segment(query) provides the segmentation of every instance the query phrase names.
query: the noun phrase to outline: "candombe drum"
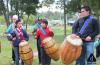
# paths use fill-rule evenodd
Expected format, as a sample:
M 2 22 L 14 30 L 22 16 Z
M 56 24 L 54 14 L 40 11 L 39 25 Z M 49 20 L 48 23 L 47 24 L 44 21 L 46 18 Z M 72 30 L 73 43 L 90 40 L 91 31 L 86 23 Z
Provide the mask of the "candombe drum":
M 49 38 L 45 38 L 43 41 L 43 42 L 45 45 L 44 50 L 45 50 L 47 55 L 52 59 L 56 61 L 59 60 L 59 50 L 54 39 L 51 37 L 47 37 Z
M 61 45 L 60 50 L 60 56 L 62 63 L 66 64 L 67 65 L 71 64 L 71 63 L 79 58 L 81 54 L 82 46 L 81 47 L 82 43 L 82 40 L 79 38 L 74 38 L 73 40 L 72 35 L 70 35 L 66 37 L 64 41 Z
M 33 58 L 33 54 L 32 50 L 27 41 L 24 41 L 20 43 L 19 46 L 19 53 L 22 60 L 26 65 L 32 65 Z

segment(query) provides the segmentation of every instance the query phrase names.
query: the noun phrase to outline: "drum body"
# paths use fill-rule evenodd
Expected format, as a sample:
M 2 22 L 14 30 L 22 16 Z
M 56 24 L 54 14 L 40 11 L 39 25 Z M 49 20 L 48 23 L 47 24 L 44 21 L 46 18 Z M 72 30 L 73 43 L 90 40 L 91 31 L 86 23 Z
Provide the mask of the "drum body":
M 23 41 L 25 42 L 21 42 L 19 45 L 19 53 L 22 60 L 26 65 L 32 65 L 33 58 L 33 54 L 32 50 L 27 41 Z
M 81 54 L 82 46 L 81 47 L 82 43 L 82 40 L 79 38 L 72 39 L 70 34 L 69 36 L 65 38 L 64 42 L 61 44 L 60 51 L 60 56 L 62 63 L 66 64 L 67 65 L 71 64 L 71 63 L 79 58 Z
M 55 39 L 54 41 L 52 37 L 49 37 L 45 39 L 44 38 L 43 42 L 45 45 L 44 49 L 45 49 L 47 55 L 52 59 L 56 61 L 59 60 L 59 50 L 56 44 Z

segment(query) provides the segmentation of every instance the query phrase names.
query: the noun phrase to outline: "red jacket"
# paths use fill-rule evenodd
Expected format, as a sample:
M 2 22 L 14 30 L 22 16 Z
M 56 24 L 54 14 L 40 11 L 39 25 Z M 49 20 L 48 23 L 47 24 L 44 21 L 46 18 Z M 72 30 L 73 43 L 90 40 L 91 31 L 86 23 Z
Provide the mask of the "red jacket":
M 52 31 L 47 27 L 45 28 L 44 29 L 44 30 L 46 34 L 43 34 L 40 28 L 39 31 L 38 29 L 36 36 L 39 37 L 40 37 L 41 41 L 41 47 L 44 47 L 44 44 L 42 42 L 45 38 L 50 37 L 52 37 L 54 35 Z

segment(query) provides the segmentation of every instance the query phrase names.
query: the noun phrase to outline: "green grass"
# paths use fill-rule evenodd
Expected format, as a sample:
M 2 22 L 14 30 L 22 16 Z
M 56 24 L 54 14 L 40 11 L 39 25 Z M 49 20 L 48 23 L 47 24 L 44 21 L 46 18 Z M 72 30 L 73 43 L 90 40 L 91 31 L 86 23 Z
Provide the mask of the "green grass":
M 0 65 L 11 65 L 11 59 L 12 61 L 11 56 L 11 48 L 12 50 L 10 42 L 8 41 L 4 35 L 0 35 L 0 39 L 2 47 L 0 55 Z M 59 45 L 60 46 L 64 39 L 64 35 L 62 34 L 64 34 L 63 29 L 62 27 L 53 27 L 53 30 L 55 34 L 54 38 L 56 41 L 58 46 Z M 30 34 L 30 38 L 29 43 L 34 53 L 36 50 L 37 52 L 36 41 L 31 34 L 31 33 Z M 53 61 L 52 59 L 51 65 L 63 65 L 65 64 L 61 63 L 61 60 L 57 61 Z M 34 56 L 33 63 L 32 65 L 38 65 L 38 59 L 39 58 L 35 57 Z M 67 34 L 70 34 L 71 32 L 71 27 L 68 27 L 67 30 Z M 4 32 L 4 31 L 6 28 L 7 27 L 2 27 L 1 29 L 0 27 L 0 32 Z M 99 62 L 100 64 L 100 59 L 99 61 L 98 59 L 97 64 L 94 65 L 100 65 Z M 31 30 L 30 28 L 28 32 L 30 32 L 30 31 Z M 75 65 L 73 64 L 75 63 L 71 64 L 71 65 Z M 0 33 L 2 34 L 4 33 Z

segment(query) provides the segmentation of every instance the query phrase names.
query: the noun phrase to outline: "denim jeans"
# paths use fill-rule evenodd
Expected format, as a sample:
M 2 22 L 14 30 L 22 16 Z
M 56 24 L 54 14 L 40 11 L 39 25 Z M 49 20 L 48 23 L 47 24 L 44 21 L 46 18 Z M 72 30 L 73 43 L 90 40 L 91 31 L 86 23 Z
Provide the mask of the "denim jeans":
M 14 51 L 12 48 L 12 59 L 15 63 L 15 58 Z
M 93 54 L 94 52 L 94 42 L 84 42 L 82 48 L 82 50 L 81 55 L 79 59 L 77 59 L 76 64 L 77 65 L 93 65 L 93 63 L 88 63 L 87 60 L 89 58 L 90 54 Z
M 18 65 L 19 65 L 19 47 L 13 47 L 15 58 L 15 64 Z M 23 65 L 24 65 L 23 61 L 22 64 Z

